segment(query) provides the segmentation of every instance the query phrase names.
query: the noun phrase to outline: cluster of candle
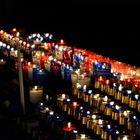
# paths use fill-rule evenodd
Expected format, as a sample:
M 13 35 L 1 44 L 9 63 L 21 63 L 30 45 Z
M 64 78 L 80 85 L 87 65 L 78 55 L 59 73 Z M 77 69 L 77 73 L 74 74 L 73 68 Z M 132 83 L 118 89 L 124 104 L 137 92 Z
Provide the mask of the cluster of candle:
M 20 33 L 14 29 L 11 35 L 1 30 L 0 33 L 0 49 L 6 57 L 14 58 L 16 69 L 18 64 L 16 61 L 17 57 L 17 48 L 16 44 L 18 41 L 21 45 L 22 55 L 21 55 L 24 77 L 31 81 L 36 85 L 45 85 L 47 78 L 47 71 L 58 77 L 73 84 L 73 93 L 78 99 L 82 99 L 85 103 L 86 102 L 95 107 L 105 115 L 111 117 L 111 119 L 117 121 L 119 125 L 127 125 L 127 129 L 137 133 L 136 134 L 140 136 L 140 125 L 138 117 L 129 110 L 124 109 L 106 96 L 102 96 L 101 94 L 93 94 L 92 90 L 85 88 L 92 85 L 91 80 L 91 76 L 94 76 L 95 82 L 94 87 L 104 92 L 125 104 L 134 109 L 138 112 L 140 112 L 140 105 L 139 90 L 140 86 L 139 81 L 139 69 L 134 66 L 131 66 L 102 56 L 89 51 L 75 48 L 66 45 L 62 39 L 60 42 L 55 42 L 53 36 L 47 33 L 42 35 L 38 33 L 30 35 L 25 41 L 21 40 L 19 36 Z M 80 103 L 70 100 L 69 96 L 63 94 L 57 96 L 57 106 L 59 107 L 69 115 L 74 116 L 77 120 L 81 120 L 81 123 L 87 126 L 88 129 L 92 129 L 95 134 L 100 135 L 102 139 L 110 139 L 116 135 L 118 139 L 131 139 L 131 136 L 122 136 L 120 131 L 116 130 L 105 120 L 100 118 L 102 117 L 94 112 L 91 118 L 91 112 L 83 109 Z M 35 86 L 30 89 L 30 101 L 33 103 L 38 103 L 42 98 L 43 90 L 39 89 Z M 133 82 L 126 81 L 127 77 L 132 79 L 133 76 Z M 95 78 L 101 75 L 110 79 L 104 79 L 101 77 Z M 31 56 L 30 62 L 27 56 Z M 51 111 L 48 115 L 54 115 Z M 87 136 L 82 135 L 83 139 Z M 78 82 L 80 84 L 75 84 Z M 77 140 L 79 137 L 77 135 Z M 0 63 L 3 64 L 3 61 Z
M 100 64 L 102 63 L 111 64 L 111 71 L 114 72 L 118 72 L 123 74 L 121 75 L 125 78 L 129 76 L 131 77 L 133 76 L 138 77 L 139 74 L 135 73 L 139 71 L 136 67 L 131 66 L 114 60 L 111 60 L 100 55 L 90 52 L 89 51 L 70 47 L 65 45 L 64 41 L 62 39 L 59 43 L 55 42 L 52 35 L 47 33 L 42 35 L 38 33 L 30 35 L 26 40 L 27 41 L 22 41 L 19 37 L 19 32 L 15 29 L 13 34 L 11 35 L 1 30 L 0 35 L 1 40 L 9 44 L 13 47 L 16 41 L 18 41 L 21 43 L 22 47 L 25 51 L 29 51 L 28 50 L 32 51 L 32 48 L 37 54 L 36 50 L 43 48 L 41 47 L 46 48 L 46 50 L 54 57 L 58 60 L 62 60 L 65 64 L 69 64 L 73 66 L 75 69 L 80 68 L 80 69 L 85 71 L 86 72 L 90 72 L 94 70 L 93 66 L 96 66 L 93 64 Z M 13 43 L 9 43 L 10 40 L 14 41 Z M 36 45 L 39 43 L 34 43 L 37 42 L 35 41 L 40 42 L 39 45 Z M 105 65 L 102 65 L 104 70 Z M 48 47 L 43 47 L 46 46 Z
M 91 140 L 89 135 L 84 134 L 80 134 L 77 129 L 75 125 L 74 125 L 69 121 L 65 122 L 63 119 L 65 118 L 61 116 L 56 113 L 51 109 L 48 107 L 47 107 L 42 103 L 40 103 L 39 106 L 40 113 L 39 114 L 40 118 L 44 121 L 45 119 L 45 123 L 51 127 L 53 129 L 55 129 L 58 134 L 62 134 L 64 137 L 64 139 L 75 140 Z M 66 98 L 64 94 L 61 95 L 63 96 L 58 96 L 58 105 L 60 105 L 62 100 Z
M 121 135 L 125 133 L 125 131 L 119 129 L 119 128 L 117 125 L 114 127 L 110 125 L 110 122 L 109 122 L 102 117 L 98 111 L 91 110 L 91 111 L 88 110 L 81 106 L 80 103 L 74 101 L 74 102 L 69 99 L 69 96 L 65 95 L 66 94 L 62 94 L 57 97 L 57 104 L 59 108 L 60 108 L 69 115 L 73 116 L 75 119 L 80 121 L 81 123 L 82 124 L 86 126 L 88 130 L 89 129 L 92 130 L 95 134 L 100 136 L 102 140 L 103 139 L 112 139 L 116 137 L 119 139 Z M 115 105 L 114 109 L 112 111 L 103 104 L 103 105 L 100 106 L 101 110 L 104 111 L 105 115 L 112 115 L 112 119 L 121 121 L 120 122 L 120 125 L 126 125 L 127 123 L 128 130 L 137 131 L 133 129 L 136 128 L 138 132 L 140 130 L 137 126 L 137 129 L 136 126 L 137 122 L 127 121 L 131 118 L 128 117 L 129 111 L 125 110 L 124 112 L 118 113 L 114 110 L 120 110 L 120 106 Z M 132 139 L 132 136 L 128 135 L 128 140 L 131 136 Z M 135 120 L 137 116 L 133 116 Z M 125 115 L 121 116 L 119 116 L 123 114 Z M 109 103 L 112 105 L 112 102 Z M 105 98 L 104 100 L 107 102 Z M 135 122 L 135 127 L 134 125 Z M 60 102 L 61 100 L 61 104 Z
M 138 112 L 140 112 L 140 101 L 139 90 L 136 90 L 136 87 L 131 85 L 131 82 L 129 85 L 128 81 L 129 82 L 128 80 L 127 84 L 121 81 L 117 80 L 114 81 L 114 79 L 112 80 L 102 78 L 104 77 L 100 77 L 95 80 L 95 88 L 99 89 L 104 92 L 113 97 L 117 100 L 122 102 L 123 103 L 127 105 L 131 108 L 135 109 Z
M 78 98 L 84 100 L 82 101 L 89 103 L 91 107 L 95 107 L 105 115 L 111 117 L 111 119 L 117 121 L 119 125 L 127 125 L 127 129 L 132 131 L 135 132 L 136 132 L 136 134 L 140 136 L 140 131 L 139 122 L 140 120 L 138 116 L 130 110 L 126 110 L 123 106 L 119 105 L 112 100 L 107 96 L 104 95 L 100 93 L 101 94 L 94 93 L 93 90 L 87 89 L 86 86 L 83 86 L 83 87 L 78 83 L 74 86 L 73 91 L 73 95 L 74 95 Z M 124 101 L 127 99 L 123 99 Z

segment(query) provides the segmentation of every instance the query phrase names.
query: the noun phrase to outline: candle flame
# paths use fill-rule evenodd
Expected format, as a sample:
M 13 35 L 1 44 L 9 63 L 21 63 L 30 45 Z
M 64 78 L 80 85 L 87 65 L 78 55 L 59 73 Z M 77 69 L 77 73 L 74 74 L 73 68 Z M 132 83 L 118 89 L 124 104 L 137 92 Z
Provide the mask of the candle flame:
M 92 115 L 92 119 L 96 119 L 96 115 Z
M 110 103 L 111 106 L 115 104 L 114 103 L 113 101 L 111 102 Z
M 121 108 L 117 105 L 115 106 L 116 110 L 119 110 Z
M 31 64 L 31 62 L 28 62 L 28 66 L 32 65 Z
M 129 110 L 125 110 L 123 113 L 125 117 L 126 116 L 127 117 L 130 113 L 130 111 Z
M 36 66 L 37 65 L 33 64 L 33 68 L 36 68 Z
M 98 122 L 98 124 L 101 124 L 99 125 L 103 124 L 103 120 L 99 119 Z
M 64 94 L 62 94 L 62 99 L 65 99 L 66 95 Z
M 34 89 L 37 90 L 38 88 L 38 86 L 34 86 Z
M 128 140 L 128 138 L 129 137 L 125 136 L 124 135 L 123 140 Z
M 85 139 L 86 137 L 86 135 L 85 134 L 81 134 L 81 139 Z
M 111 125 L 107 125 L 108 129 L 112 128 L 111 127 Z
M 108 101 L 108 97 L 106 95 L 104 98 L 105 103 L 106 102 Z
M 68 122 L 68 128 L 72 127 L 71 126 L 71 122 Z
M 50 115 L 54 115 L 54 112 L 52 111 L 49 112 Z

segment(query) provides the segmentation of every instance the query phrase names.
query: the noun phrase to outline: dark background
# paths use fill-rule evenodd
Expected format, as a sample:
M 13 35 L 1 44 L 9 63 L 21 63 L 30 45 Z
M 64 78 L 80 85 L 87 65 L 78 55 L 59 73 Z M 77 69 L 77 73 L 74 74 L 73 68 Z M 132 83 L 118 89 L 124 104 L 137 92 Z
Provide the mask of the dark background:
M 90 49 L 102 55 L 128 63 L 139 66 L 139 44 L 140 46 L 139 37 L 140 39 L 139 30 L 140 32 L 139 25 L 140 25 L 139 18 L 140 9 L 138 4 L 134 4 L 130 3 L 125 4 L 121 3 L 121 4 L 116 3 L 108 4 L 103 3 L 103 4 L 98 3 L 98 4 L 82 2 L 72 3 L 62 3 L 46 1 L 33 1 L 27 0 L 23 1 L 13 0 L 6 0 L 1 3 L 0 21 L 0 25 L 2 29 L 7 30 L 11 29 L 14 27 L 21 28 L 28 33 L 39 32 L 48 32 L 52 33 L 56 36 L 65 39 L 67 43 L 73 46 Z

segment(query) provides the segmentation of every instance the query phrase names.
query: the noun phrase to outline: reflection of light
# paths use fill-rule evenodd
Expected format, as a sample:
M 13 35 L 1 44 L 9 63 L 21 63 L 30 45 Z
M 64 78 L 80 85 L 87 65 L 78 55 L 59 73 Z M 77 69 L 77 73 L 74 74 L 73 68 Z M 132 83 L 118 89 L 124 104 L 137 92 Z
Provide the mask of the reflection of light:
M 113 101 L 111 102 L 110 103 L 111 106 L 115 104 L 114 103 Z

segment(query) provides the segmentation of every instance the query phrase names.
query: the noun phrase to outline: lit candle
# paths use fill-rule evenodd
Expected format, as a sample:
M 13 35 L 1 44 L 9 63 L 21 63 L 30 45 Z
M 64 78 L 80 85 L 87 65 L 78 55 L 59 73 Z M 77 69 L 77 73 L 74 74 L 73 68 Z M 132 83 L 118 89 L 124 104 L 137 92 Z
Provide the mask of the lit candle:
M 78 83 L 76 83 L 73 88 L 73 95 L 77 96 L 77 98 L 79 93 L 77 92 L 81 92 L 78 90 L 82 88 L 82 86 Z
M 132 93 L 132 91 L 130 90 L 126 90 L 122 95 L 122 101 L 121 99 L 122 103 L 127 104 L 129 104 L 129 100 Z
M 114 96 L 115 96 L 115 95 L 117 91 L 116 88 L 117 90 L 117 84 L 115 83 L 111 83 L 110 85 L 110 89 L 108 93 L 109 95 Z
M 137 109 L 139 99 L 139 95 L 137 94 L 132 94 L 132 95 L 129 102 L 129 106 L 132 108 Z
M 30 102 L 34 104 L 35 104 L 39 103 L 42 99 L 43 95 L 43 88 L 39 86 L 32 86 L 34 87 L 30 87 L 29 91 L 30 97 Z
M 69 139 L 72 132 L 72 131 L 76 129 L 76 127 L 72 124 L 70 123 L 72 122 L 69 122 L 63 126 L 64 137 L 65 139 Z
M 112 103 L 115 103 L 113 102 L 108 102 L 105 106 L 104 114 L 108 116 L 111 116 L 112 112 L 112 106 L 113 108 Z
M 69 104 L 68 109 L 68 115 L 70 115 L 75 116 L 76 110 L 76 109 L 79 105 L 79 103 L 75 102 L 73 102 Z
M 104 125 L 103 128 L 101 135 L 101 139 L 107 140 L 108 139 L 109 139 L 110 134 L 113 128 L 112 127 L 109 123 L 108 125 Z
M 64 94 L 61 94 L 57 95 L 57 105 L 58 107 L 62 107 L 63 105 L 63 103 L 64 99 L 68 99 L 70 97 L 68 95 Z
M 90 136 L 89 136 L 85 134 L 79 134 L 77 135 L 75 140 L 91 140 Z
M 75 118 L 78 120 L 81 120 L 82 118 L 82 114 L 84 111 L 84 110 L 82 106 L 80 106 L 76 108 Z
M 106 97 L 101 97 L 100 101 L 97 105 L 96 107 L 97 107 L 101 110 L 99 111 L 104 111 L 106 107 L 106 105 L 108 102 L 109 101 L 108 96 L 104 96 Z
M 128 130 L 134 131 L 135 133 L 136 129 L 136 124 L 138 120 L 138 117 L 134 115 L 130 115 L 128 119 L 128 121 L 127 126 Z
M 82 124 L 86 125 L 88 121 L 89 120 L 91 115 L 90 111 L 86 111 L 82 113 Z
M 94 115 L 93 113 L 87 123 L 87 128 L 93 130 L 95 126 L 95 121 L 101 118 L 100 114 L 99 116 L 98 113 L 94 113 Z
M 95 127 L 94 131 L 97 135 L 101 135 L 103 130 L 103 127 L 107 122 L 101 119 L 98 119 L 96 124 Z
M 98 106 L 99 104 L 101 99 L 99 94 L 95 94 L 93 97 L 93 102 L 92 102 L 94 107 L 100 107 Z
M 120 100 L 122 99 L 122 95 L 124 90 L 124 87 L 120 84 L 118 88 L 118 92 L 115 93 L 115 99 Z
M 69 104 L 70 104 L 71 100 L 69 99 L 64 99 L 63 102 L 64 105 L 62 106 L 62 110 L 66 112 L 67 112 Z
M 121 113 L 121 106 L 115 105 L 112 109 L 112 115 L 111 115 L 113 120 L 119 120 L 119 117 Z
M 134 136 L 126 135 L 122 135 L 118 136 L 117 140 L 134 140 Z
M 131 114 L 133 113 L 129 110 L 125 110 L 120 113 L 119 122 L 120 125 L 124 125 L 127 124 L 128 119 L 130 115 Z

